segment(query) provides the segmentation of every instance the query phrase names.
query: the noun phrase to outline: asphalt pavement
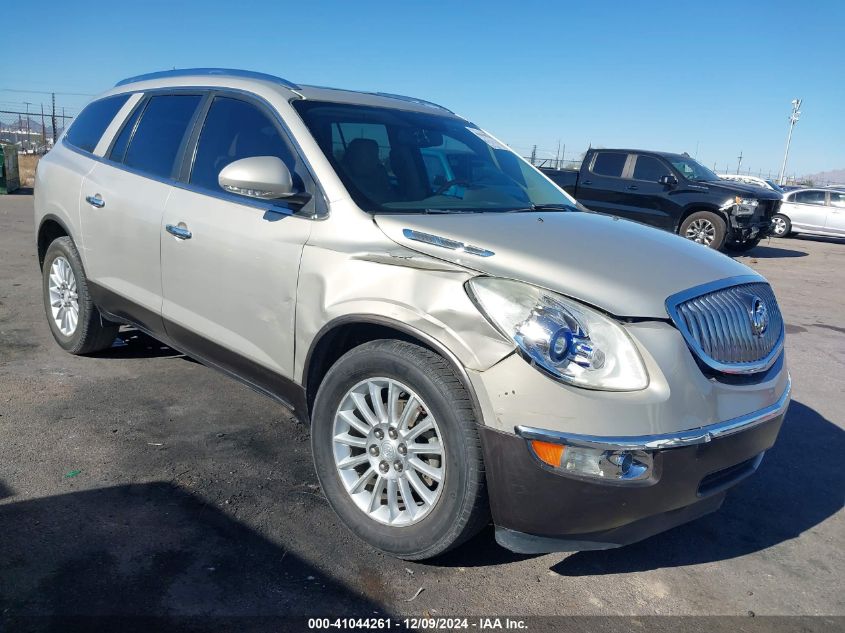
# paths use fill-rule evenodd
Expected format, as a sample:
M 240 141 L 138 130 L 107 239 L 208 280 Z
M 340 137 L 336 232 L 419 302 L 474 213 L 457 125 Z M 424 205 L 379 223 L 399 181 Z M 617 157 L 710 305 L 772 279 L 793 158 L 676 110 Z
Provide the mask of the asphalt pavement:
M 170 617 L 200 629 L 213 622 L 226 629 L 274 627 L 282 616 L 658 616 L 738 616 L 744 621 L 779 615 L 845 616 L 845 466 L 845 240 L 802 238 L 768 241 L 739 259 L 765 275 L 774 286 L 788 325 L 787 353 L 795 395 L 778 442 L 766 456 L 758 473 L 735 489 L 717 513 L 635 545 L 603 552 L 518 556 L 496 546 L 490 528 L 457 551 L 428 563 L 407 563 L 373 551 L 343 528 L 324 500 L 312 468 L 308 430 L 274 402 L 128 328 L 109 351 L 85 358 L 67 355 L 54 343 L 45 320 L 34 240 L 31 195 L 0 196 L 0 630 L 60 629 L 64 617 Z M 811 621 L 839 627 L 844 620 L 825 618 Z

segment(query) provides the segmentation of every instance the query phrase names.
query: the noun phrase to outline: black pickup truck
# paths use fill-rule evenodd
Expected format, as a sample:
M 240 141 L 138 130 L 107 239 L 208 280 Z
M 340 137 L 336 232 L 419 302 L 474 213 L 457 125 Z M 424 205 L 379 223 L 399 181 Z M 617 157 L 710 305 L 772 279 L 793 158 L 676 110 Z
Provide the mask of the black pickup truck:
M 580 170 L 541 170 L 552 180 L 592 211 L 627 218 L 668 230 L 715 249 L 746 251 L 757 245 L 761 239 L 769 234 L 772 218 L 781 205 L 781 194 L 748 184 L 720 179 L 717 175 L 685 154 L 625 149 L 591 149 L 586 153 Z

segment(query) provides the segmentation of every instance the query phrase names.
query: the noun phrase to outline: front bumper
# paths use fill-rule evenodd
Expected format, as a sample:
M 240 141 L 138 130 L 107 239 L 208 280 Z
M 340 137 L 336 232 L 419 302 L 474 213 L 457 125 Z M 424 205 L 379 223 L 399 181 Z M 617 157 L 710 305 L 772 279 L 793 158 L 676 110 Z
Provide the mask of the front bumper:
M 498 542 L 512 551 L 526 553 L 604 549 L 630 544 L 717 510 L 729 488 L 756 471 L 766 450 L 774 444 L 789 403 L 789 387 L 776 403 L 757 412 L 714 425 L 672 434 L 632 437 L 601 437 L 566 434 L 519 427 L 517 436 L 484 426 L 481 430 L 490 499 Z M 528 438 L 615 450 L 647 450 L 652 452 L 654 466 L 649 480 L 633 482 L 576 478 L 547 466 L 535 456 L 528 443 Z
M 772 217 L 778 212 L 781 202 L 777 200 L 761 200 L 755 213 L 751 215 L 738 215 L 735 213 L 730 213 L 730 226 L 731 238 L 738 241 L 743 241 L 751 239 L 761 239 L 769 235 L 772 229 Z

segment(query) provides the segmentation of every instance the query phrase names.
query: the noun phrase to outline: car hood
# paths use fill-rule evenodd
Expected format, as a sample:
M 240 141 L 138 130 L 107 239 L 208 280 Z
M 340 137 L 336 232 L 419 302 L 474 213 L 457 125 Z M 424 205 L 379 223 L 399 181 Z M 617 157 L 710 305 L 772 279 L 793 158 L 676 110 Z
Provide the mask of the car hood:
M 723 180 L 717 181 L 710 181 L 695 183 L 697 185 L 704 185 L 708 187 L 713 194 L 724 191 L 726 198 L 737 195 L 752 197 L 757 199 L 776 200 L 781 199 L 782 195 L 778 192 L 756 185 L 734 181 Z
M 627 220 L 585 212 L 523 212 L 421 215 L 376 215 L 375 222 L 390 239 L 410 249 L 490 275 L 519 280 L 552 290 L 595 306 L 619 317 L 668 318 L 665 301 L 669 296 L 692 287 L 739 275 L 755 275 L 754 271 L 722 254 L 672 234 Z M 412 231 L 442 238 L 493 252 L 486 256 L 472 254 L 471 250 L 454 250 L 454 244 L 442 245 L 419 241 Z

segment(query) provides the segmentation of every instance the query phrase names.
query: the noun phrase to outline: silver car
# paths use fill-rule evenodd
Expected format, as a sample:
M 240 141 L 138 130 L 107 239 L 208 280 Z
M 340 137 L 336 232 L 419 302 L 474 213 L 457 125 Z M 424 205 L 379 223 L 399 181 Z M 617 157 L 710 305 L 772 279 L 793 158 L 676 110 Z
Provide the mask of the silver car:
M 773 216 L 773 234 L 778 237 L 786 237 L 794 233 L 839 237 L 845 237 L 845 191 L 828 188 L 805 188 L 785 193 L 779 213 Z
M 121 323 L 131 325 L 279 401 L 311 427 L 313 457 L 323 494 L 346 525 L 369 544 L 398 557 L 424 560 L 456 547 L 493 520 L 498 542 L 516 552 L 572 551 L 626 545 L 718 509 L 728 489 L 755 471 L 778 434 L 791 395 L 784 355 L 784 323 L 770 285 L 749 267 L 687 240 L 640 224 L 581 210 L 571 198 L 494 136 L 441 106 L 415 98 L 304 86 L 263 74 L 215 68 L 164 72 L 127 79 L 89 104 L 37 169 L 35 217 L 47 321 L 58 344 L 72 354 L 89 354 L 111 346 Z

